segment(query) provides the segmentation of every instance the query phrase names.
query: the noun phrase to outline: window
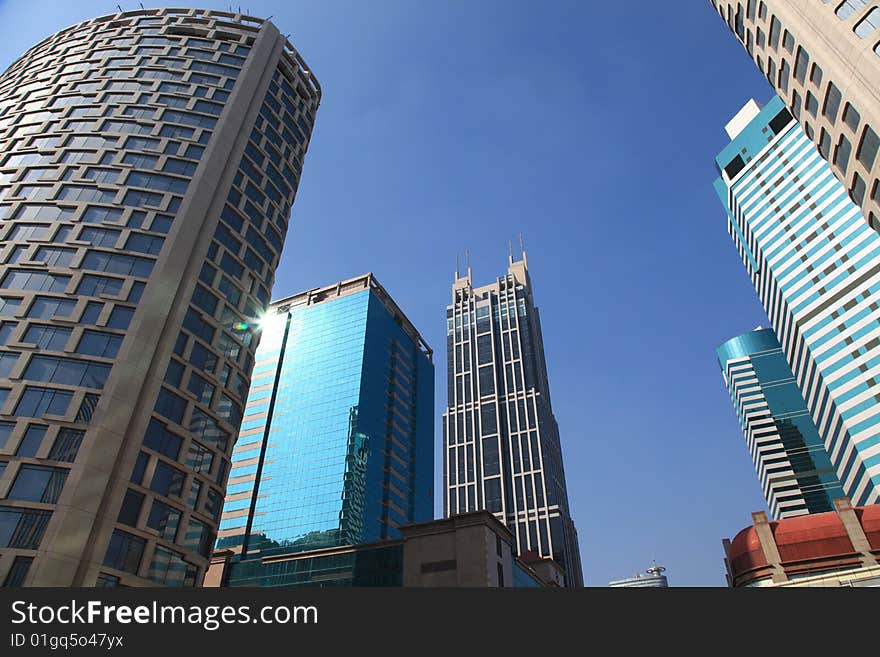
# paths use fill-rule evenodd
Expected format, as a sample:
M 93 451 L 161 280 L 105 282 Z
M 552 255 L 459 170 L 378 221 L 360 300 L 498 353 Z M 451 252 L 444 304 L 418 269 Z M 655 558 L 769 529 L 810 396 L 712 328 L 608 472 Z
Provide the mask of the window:
M 833 83 L 829 83 L 828 89 L 823 110 L 823 114 L 833 125 L 837 119 L 837 117 L 841 100 L 841 94 L 839 90 Z
M 192 440 L 188 453 L 186 465 L 191 468 L 197 473 L 202 473 L 209 474 L 212 468 L 214 456 L 213 453 L 195 441 Z
M 824 128 L 821 131 L 820 139 L 818 146 L 820 152 L 825 159 L 828 159 L 830 155 L 831 143 L 831 139 L 829 135 Z
M 880 24 L 880 8 L 875 7 L 855 26 L 854 31 L 859 38 L 863 39 L 874 33 Z
M 81 231 L 78 239 L 89 243 L 94 246 L 103 247 L 114 247 L 121 232 L 114 229 L 85 226 Z
M 145 539 L 136 536 L 120 530 L 116 529 L 112 535 L 104 561 L 104 566 L 132 573 L 137 573 L 146 543 Z
M 88 274 L 83 276 L 80 283 L 77 288 L 77 294 L 91 296 L 109 295 L 110 296 L 119 296 L 123 285 L 123 280 L 102 276 Z
M 106 327 L 123 330 L 127 330 L 134 314 L 134 308 L 123 306 L 114 306 L 106 323 Z
M 154 450 L 172 460 L 177 460 L 182 442 L 181 438 L 167 429 L 166 425 L 151 417 L 143 442 L 144 446 Z
M 98 324 L 98 319 L 103 310 L 104 304 L 99 302 L 91 301 L 87 303 L 80 319 L 80 324 Z
M 75 386 L 82 386 L 99 389 L 103 387 L 112 366 L 95 362 L 50 356 L 33 355 L 23 375 L 24 378 L 36 381 Z
M 55 351 L 63 351 L 66 344 L 72 332 L 72 329 L 59 327 L 36 325 L 30 325 L 22 339 L 22 342 L 36 345 L 41 349 Z
M 114 358 L 117 354 L 124 336 L 93 330 L 85 330 L 77 347 L 77 353 L 102 357 L 107 358 Z
M 27 315 L 29 318 L 46 319 L 57 317 L 69 317 L 75 306 L 75 301 L 67 299 L 60 299 L 49 297 L 37 296 L 28 311 Z
M 866 126 L 857 154 L 857 158 L 867 170 L 871 170 L 874 164 L 880 143 L 880 139 L 871 126 Z
M 796 90 L 792 92 L 792 105 L 791 109 L 795 117 L 800 118 L 801 114 L 801 109 L 802 103 L 800 94 Z
M 49 459 L 64 462 L 74 462 L 85 432 L 72 429 L 61 428 L 59 432 L 48 456 Z
M 793 53 L 794 49 L 794 39 L 791 33 L 786 30 L 783 37 L 783 46 L 789 53 Z
M 153 255 L 159 253 L 164 242 L 164 238 L 146 235 L 138 233 L 132 233 L 125 244 L 125 249 L 128 250 Z
M 780 65 L 778 80 L 778 87 L 783 91 L 787 93 L 789 87 L 790 67 L 787 61 L 783 59 Z
M 7 496 L 11 500 L 47 503 L 56 503 L 59 498 L 67 476 L 68 471 L 63 468 L 56 468 L 36 465 L 22 464 L 19 468 L 17 475 Z
M 40 418 L 46 415 L 65 415 L 73 396 L 71 392 L 41 387 L 28 386 L 18 403 L 14 414 L 20 417 L 31 417 Z
M 7 507 L 0 507 L 0 547 L 7 547 L 15 549 L 38 549 L 52 512 L 43 510 Z
M 194 587 L 198 570 L 196 566 L 185 561 L 181 555 L 170 550 L 157 546 L 154 552 L 147 575 L 148 579 L 167 586 L 188 587 Z
M 37 455 L 43 439 L 47 432 L 48 426 L 30 424 L 27 428 L 16 450 L 16 456 L 28 458 L 33 458 Z
M 805 109 L 814 117 L 817 117 L 818 111 L 818 101 L 812 93 L 808 91 L 806 97 Z
M 804 83 L 810 60 L 809 54 L 807 52 L 803 47 L 799 47 L 795 63 L 794 76 L 800 83 Z
M 12 288 L 17 289 L 54 292 L 64 292 L 71 276 L 51 274 L 26 270 L 10 269 L 4 277 L 0 288 L 8 289 Z
M 130 489 L 127 490 L 121 506 L 117 521 L 130 526 L 136 527 L 145 496 L 141 493 Z
M 159 393 L 154 409 L 160 413 L 178 424 L 182 424 L 183 417 L 187 404 L 185 400 L 167 390 L 162 388 Z
M 33 257 L 33 261 L 40 261 L 49 266 L 66 267 L 70 264 L 76 252 L 75 249 L 60 247 L 48 247 L 44 246 L 37 249 Z
M 158 500 L 154 500 L 147 521 L 147 526 L 157 531 L 161 538 L 173 541 L 175 539 L 181 516 L 181 512 Z
M 185 473 L 161 461 L 157 461 L 154 473 L 150 487 L 154 492 L 167 497 L 175 496 L 180 497 L 186 477 Z
M 33 560 L 33 557 L 16 556 L 12 565 L 3 583 L 3 587 L 19 587 L 23 586 L 31 564 Z
M 129 275 L 144 278 L 148 278 L 155 262 L 149 259 L 140 257 L 100 251 L 88 251 L 80 266 L 84 269 L 124 275 Z
M 844 122 L 854 134 L 858 131 L 860 120 L 860 116 L 857 110 L 849 103 L 847 103 L 844 110 L 843 117 Z
M 836 10 L 836 14 L 842 21 L 847 19 L 860 9 L 866 5 L 866 0 L 845 0 Z
M 864 201 L 867 189 L 864 181 L 856 172 L 850 192 L 851 197 L 855 203 L 861 205 Z

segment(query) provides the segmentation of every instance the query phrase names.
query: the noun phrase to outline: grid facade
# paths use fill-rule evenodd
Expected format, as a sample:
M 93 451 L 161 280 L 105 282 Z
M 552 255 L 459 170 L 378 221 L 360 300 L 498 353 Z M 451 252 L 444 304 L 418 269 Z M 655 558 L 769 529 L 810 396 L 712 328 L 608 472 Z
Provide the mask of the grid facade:
M 429 348 L 380 285 L 369 274 L 325 288 L 314 290 L 274 303 L 263 322 L 263 332 L 241 429 L 235 448 L 217 548 L 230 549 L 241 556 L 231 569 L 230 585 L 294 585 L 288 571 L 260 564 L 283 555 L 337 546 L 355 545 L 399 537 L 398 527 L 433 518 L 433 365 Z
M 728 213 L 728 229 L 747 269 L 846 495 L 860 505 L 877 503 L 880 493 L 880 373 L 880 236 L 866 225 L 857 206 L 848 197 L 847 192 L 778 97 L 774 97 L 715 159 L 721 176 L 714 185 Z
M 453 284 L 453 303 L 447 307 L 447 365 L 448 403 L 444 418 L 444 516 L 486 509 L 497 516 L 514 534 L 518 554 L 530 552 L 553 559 L 565 569 L 568 586 L 583 586 L 577 535 L 569 511 L 558 426 L 552 412 L 538 309 L 534 305 L 530 280 L 524 254 L 521 261 L 510 260 L 509 272 L 494 284 L 474 289 L 469 272 Z
M 834 500 L 845 496 L 829 457 L 774 333 L 768 329 L 757 329 L 727 341 L 716 350 L 719 365 L 732 400 L 771 515 L 775 519 L 834 510 Z
M 24 54 L 0 77 L 0 316 L 0 573 L 30 557 L 29 573 L 18 578 L 26 585 L 197 585 L 204 576 L 219 521 L 233 443 L 241 419 L 258 339 L 251 326 L 267 305 L 321 91 L 296 52 L 271 23 L 235 13 L 166 9 L 127 12 L 93 19 L 54 34 Z
M 874 230 L 880 231 L 880 136 L 880 3 L 862 0 L 743 0 L 738 2 L 712 0 L 712 4 L 790 110 L 848 192 Z

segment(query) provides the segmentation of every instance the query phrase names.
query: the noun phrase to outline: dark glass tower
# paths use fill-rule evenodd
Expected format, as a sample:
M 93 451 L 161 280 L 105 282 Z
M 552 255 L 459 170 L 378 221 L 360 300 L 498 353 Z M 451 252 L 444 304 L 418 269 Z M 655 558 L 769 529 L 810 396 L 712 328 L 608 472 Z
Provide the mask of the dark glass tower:
M 281 555 L 338 546 L 363 544 L 399 536 L 399 526 L 433 519 L 433 354 L 411 324 L 371 273 L 324 288 L 312 290 L 275 302 L 262 322 L 262 336 L 241 429 L 235 448 L 217 547 L 230 549 L 238 555 L 230 570 L 229 586 L 295 585 L 298 578 L 277 564 Z M 262 565 L 267 558 L 276 565 Z
M 551 405 L 539 313 L 535 305 L 524 251 L 520 262 L 510 258 L 508 273 L 489 285 L 473 289 L 470 268 L 463 278 L 457 274 L 453 287 L 453 302 L 447 309 L 448 406 L 444 415 L 444 512 L 446 516 L 484 509 L 493 513 L 515 534 L 517 551 L 553 558 L 565 569 L 567 586 L 582 586 L 583 582 L 576 531 L 570 515 L 558 429 Z

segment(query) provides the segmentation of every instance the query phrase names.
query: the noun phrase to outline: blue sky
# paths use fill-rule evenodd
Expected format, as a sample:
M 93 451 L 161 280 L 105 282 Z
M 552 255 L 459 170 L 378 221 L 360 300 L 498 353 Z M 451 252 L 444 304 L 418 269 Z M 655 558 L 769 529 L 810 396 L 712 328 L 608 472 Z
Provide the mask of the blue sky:
M 671 585 L 724 586 L 721 540 L 750 524 L 750 513 L 766 506 L 714 357 L 716 345 L 767 320 L 727 234 L 725 215 L 713 191 L 714 157 L 727 141 L 722 127 L 751 96 L 766 102 L 772 91 L 706 0 L 669 2 L 332 0 L 317 2 L 246 0 L 251 15 L 271 16 L 317 75 L 324 91 L 273 296 L 280 297 L 372 270 L 436 350 L 437 496 L 439 510 L 440 416 L 445 403 L 445 306 L 449 302 L 456 253 L 470 249 L 475 285 L 486 284 L 506 270 L 507 243 L 523 233 L 543 326 L 554 406 L 561 431 L 571 507 L 579 533 L 586 584 L 599 587 L 648 567 L 653 558 L 667 567 Z M 0 68 L 52 32 L 84 19 L 116 11 L 116 2 L 0 0 Z M 201 6 L 228 10 L 229 3 L 202 1 Z

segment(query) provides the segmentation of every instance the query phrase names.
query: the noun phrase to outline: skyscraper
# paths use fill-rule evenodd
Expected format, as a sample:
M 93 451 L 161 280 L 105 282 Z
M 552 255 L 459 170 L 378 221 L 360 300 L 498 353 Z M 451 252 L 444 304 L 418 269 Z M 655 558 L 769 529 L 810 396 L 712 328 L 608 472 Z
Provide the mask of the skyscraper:
M 240 563 L 233 564 L 229 578 L 230 585 L 281 585 L 294 582 L 294 574 L 279 563 L 283 555 L 321 548 L 368 543 L 399 536 L 399 526 L 433 519 L 433 353 L 407 318 L 371 273 L 323 288 L 315 289 L 275 302 L 263 320 L 263 333 L 240 433 L 236 444 L 217 548 L 228 548 L 240 554 Z M 275 562 L 263 568 L 265 559 Z
M 249 325 L 267 306 L 321 90 L 296 51 L 271 23 L 238 14 L 197 10 L 163 9 L 126 12 L 88 20 L 52 35 L 24 54 L 0 77 L 0 205 L 3 245 L 0 273 L 0 498 L 0 577 L 14 568 L 16 583 L 27 585 L 195 585 L 201 581 L 214 543 L 233 444 L 250 379 L 257 338 Z
M 880 231 L 880 161 L 877 157 L 880 139 L 880 14 L 878 3 L 864 0 L 821 0 L 711 0 L 714 6 L 801 125 L 807 135 L 830 165 L 835 176 L 842 182 L 873 228 Z
M 768 507 L 774 519 L 833 511 L 833 500 L 845 496 L 825 448 L 773 330 L 760 328 L 728 340 L 717 349 L 717 358 L 755 466 Z
M 829 167 L 777 96 L 761 110 L 752 100 L 728 126 L 731 142 L 715 159 L 721 176 L 714 184 L 728 215 L 728 229 L 763 305 L 812 418 L 847 496 L 857 505 L 874 504 L 880 497 L 880 290 L 880 235 L 870 229 Z
M 452 304 L 447 307 L 447 359 L 448 405 L 444 415 L 444 510 L 445 516 L 484 509 L 493 513 L 514 533 L 518 553 L 534 552 L 543 557 L 551 557 L 565 569 L 567 586 L 582 586 L 583 581 L 576 530 L 570 516 L 558 427 L 551 406 L 539 313 L 534 303 L 525 253 L 515 263 L 511 255 L 507 274 L 492 284 L 477 288 L 472 287 L 470 267 L 464 277 L 456 276 L 452 290 Z

